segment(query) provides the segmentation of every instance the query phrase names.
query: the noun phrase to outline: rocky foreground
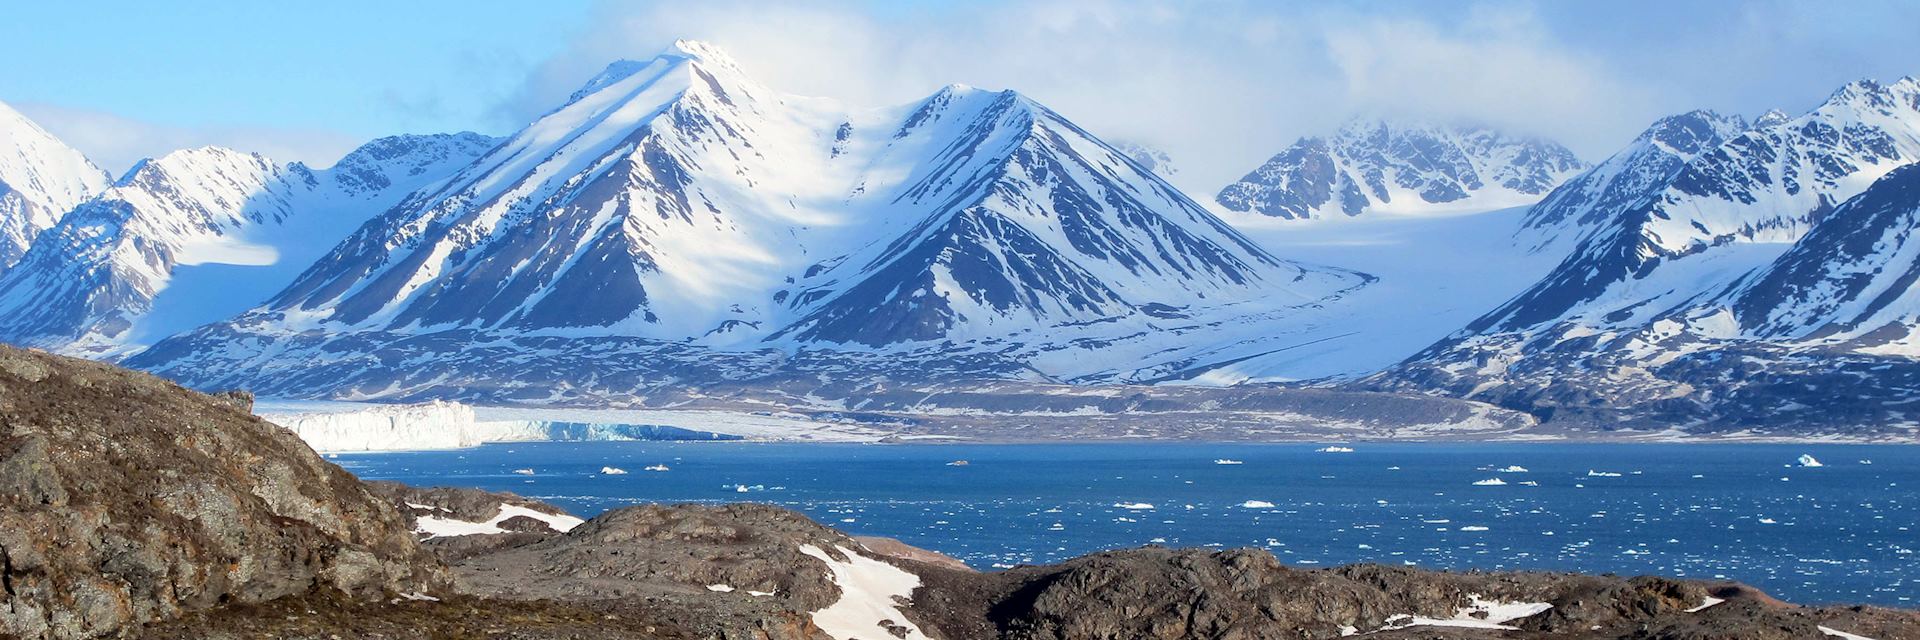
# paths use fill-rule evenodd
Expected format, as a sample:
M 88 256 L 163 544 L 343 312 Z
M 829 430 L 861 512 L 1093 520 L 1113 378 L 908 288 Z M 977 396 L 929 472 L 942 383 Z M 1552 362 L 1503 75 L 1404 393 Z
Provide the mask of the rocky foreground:
M 759 505 L 629 507 L 583 521 L 547 504 L 503 494 L 362 482 L 318 457 L 290 432 L 249 416 L 244 396 L 203 396 L 153 377 L 95 363 L 0 347 L 0 638 L 706 638 L 779 640 L 1309 638 L 1616 638 L 1657 639 L 1920 638 L 1920 613 L 1863 607 L 1798 607 L 1737 584 L 1546 573 L 1444 573 L 1371 565 L 1309 570 L 1286 568 L 1265 551 L 1145 548 L 1096 554 L 1057 564 L 981 574 L 943 556 L 888 540 L 850 537 L 788 510 Z

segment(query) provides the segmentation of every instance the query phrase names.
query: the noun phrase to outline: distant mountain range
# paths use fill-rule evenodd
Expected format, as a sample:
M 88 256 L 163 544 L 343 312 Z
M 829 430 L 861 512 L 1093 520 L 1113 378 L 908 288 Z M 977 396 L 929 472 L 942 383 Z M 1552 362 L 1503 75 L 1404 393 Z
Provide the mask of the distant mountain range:
M 1417 389 L 1485 400 L 1544 416 L 1622 426 L 1730 430 L 1785 423 L 1808 429 L 1876 425 L 1911 433 L 1917 425 L 1906 406 L 1916 391 L 1915 317 L 1905 306 L 1917 264 L 1905 248 L 1919 204 L 1912 165 L 1920 160 L 1920 83 L 1906 78 L 1890 85 L 1863 81 L 1843 87 L 1819 107 L 1797 118 L 1766 116 L 1752 124 L 1699 112 L 1661 121 L 1623 152 L 1563 186 L 1532 211 L 1531 223 L 1577 239 L 1566 259 L 1533 287 L 1426 352 L 1374 378 L 1377 389 Z
M 0 109 L 0 266 L 0 340 L 121 361 L 206 388 L 239 386 L 286 397 L 391 398 L 449 397 L 500 402 L 630 402 L 760 386 L 799 403 L 835 407 L 906 384 L 1264 383 L 1449 396 L 1488 403 L 1575 428 L 1913 434 L 1903 398 L 1920 388 L 1914 248 L 1920 149 L 1920 90 L 1914 81 L 1853 83 L 1797 118 L 1774 111 L 1751 120 L 1699 110 L 1662 119 L 1612 157 L 1590 167 L 1558 144 L 1477 127 L 1363 120 L 1295 143 L 1202 206 L 1168 183 L 1168 156 L 1142 145 L 1109 143 L 1021 93 L 950 86 L 911 104 L 873 110 L 781 94 L 757 82 L 714 46 L 685 41 L 654 59 L 615 62 L 552 110 L 505 139 L 469 134 L 381 138 L 322 171 L 220 148 L 185 150 L 141 163 L 117 182 L 12 110 Z M 1371 251 L 1407 261 L 1471 231 L 1488 267 L 1554 265 L 1527 287 L 1509 275 L 1458 282 L 1479 318 L 1447 312 L 1454 333 L 1418 352 L 1410 346 L 1354 375 L 1304 380 L 1277 363 L 1339 356 L 1343 347 L 1419 326 L 1441 298 L 1330 251 L 1303 252 L 1283 241 L 1301 220 L 1353 218 L 1357 235 L 1417 223 L 1422 231 Z
M 1350 123 L 1333 136 L 1304 138 L 1218 193 L 1216 201 L 1227 209 L 1287 219 L 1350 217 L 1372 212 L 1424 214 L 1495 209 L 1530 204 L 1587 166 L 1570 151 L 1551 141 L 1513 137 L 1488 128 L 1359 121 Z

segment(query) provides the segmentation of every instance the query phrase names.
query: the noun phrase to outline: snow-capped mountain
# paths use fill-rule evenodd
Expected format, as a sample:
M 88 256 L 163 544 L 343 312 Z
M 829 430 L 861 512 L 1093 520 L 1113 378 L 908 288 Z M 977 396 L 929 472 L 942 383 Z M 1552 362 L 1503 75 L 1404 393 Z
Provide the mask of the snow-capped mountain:
M 1840 202 L 1857 194 L 1891 169 L 1920 160 L 1920 83 L 1906 79 L 1887 85 L 1864 81 L 1846 85 L 1813 111 L 1794 119 L 1761 118 L 1776 124 L 1750 129 L 1694 156 L 1653 195 L 1645 199 L 1625 198 L 1630 205 L 1609 215 L 1597 212 L 1580 217 L 1608 221 L 1586 234 L 1571 256 L 1537 285 L 1476 324 L 1476 330 L 1520 330 L 1565 319 L 1596 325 L 1630 325 L 1648 320 L 1727 282 L 1725 278 L 1772 258 Z
M 38 234 L 56 223 L 77 204 L 107 188 L 108 176 L 78 151 L 71 148 L 4 103 L 0 103 L 0 273 L 20 259 Z
M 1594 167 L 1562 183 L 1529 210 L 1524 223 L 1524 230 L 1543 241 L 1550 239 L 1578 239 L 1591 230 L 1609 224 L 1621 211 L 1632 208 L 1663 190 L 1681 169 L 1699 154 L 1714 149 L 1748 129 L 1747 121 L 1736 115 L 1723 115 L 1711 111 L 1698 110 L 1661 119 L 1653 124 L 1625 148 Z M 1780 123 L 1770 119 L 1763 126 L 1774 126 Z M 1785 118 L 1777 112 L 1769 112 L 1777 118 Z
M 12 343 L 109 356 L 172 333 L 229 316 L 257 304 L 288 283 L 327 246 L 410 191 L 441 176 L 489 148 L 494 140 L 475 134 L 389 137 L 363 146 L 326 171 L 314 171 L 301 164 L 278 165 L 258 155 L 212 147 L 179 151 L 141 162 L 108 189 L 81 204 L 41 236 L 15 267 L 0 278 L 0 338 Z
M 1356 217 L 1368 211 L 1409 215 L 1501 209 L 1533 203 L 1587 166 L 1567 149 L 1549 141 L 1516 137 L 1486 128 L 1357 121 L 1344 126 L 1334 136 L 1303 138 L 1218 194 L 1215 200 L 1226 209 L 1288 219 Z
M 1665 135 L 1677 119 L 1665 120 L 1614 159 L 1653 158 L 1640 164 L 1610 160 L 1542 203 L 1573 203 L 1562 209 L 1534 212 L 1533 220 L 1591 226 L 1568 257 L 1535 286 L 1461 332 L 1374 380 L 1380 387 L 1436 389 L 1550 415 L 1595 415 L 1603 423 L 1621 425 L 1710 423 L 1719 428 L 1794 418 L 1827 424 L 1900 424 L 1897 408 L 1874 408 L 1872 403 L 1910 391 L 1920 370 L 1904 350 L 1911 323 L 1904 306 L 1911 268 L 1904 239 L 1911 231 L 1915 175 L 1905 168 L 1920 162 L 1920 83 L 1908 78 L 1893 84 L 1858 82 L 1844 87 L 1817 108 L 1795 119 L 1768 114 L 1744 131 L 1692 153 Z M 1731 121 L 1687 115 L 1681 140 L 1704 142 L 1733 130 Z M 1663 165 L 1692 155 L 1646 196 L 1633 196 Z M 1825 402 L 1807 402 L 1815 389 L 1827 395 Z M 1625 185 L 1618 196 L 1596 186 Z M 1807 407 L 1821 407 L 1825 415 L 1806 415 Z
M 1114 141 L 1112 147 L 1148 170 L 1164 178 L 1169 178 L 1179 175 L 1179 170 L 1169 154 L 1160 148 L 1130 141 Z
M 137 361 L 172 373 L 209 366 L 221 341 L 288 339 L 315 328 L 361 345 L 413 336 L 564 340 L 648 353 L 667 370 L 662 349 L 823 350 L 912 354 L 959 363 L 964 353 L 988 353 L 1028 375 L 1069 376 L 1182 359 L 1181 332 L 1257 332 L 1244 318 L 1322 302 L 1370 281 L 1361 273 L 1289 263 L 1266 253 L 1145 168 L 1051 110 L 1017 93 L 950 86 L 912 105 L 874 110 L 848 109 L 828 100 L 781 95 L 752 80 L 722 52 L 703 43 L 683 42 L 653 60 L 616 62 L 553 110 L 440 184 L 360 228 L 268 304 L 228 324 L 157 346 Z M 226 372 L 284 366 L 247 355 L 225 363 Z M 295 349 L 274 357 L 305 358 Z
M 1715 301 L 1682 315 L 1701 333 L 1719 339 L 1743 338 L 1847 345 L 1874 353 L 1920 356 L 1920 345 L 1914 332 L 1920 325 L 1920 239 L 1913 236 L 1920 228 L 1920 163 L 1898 167 L 1821 219 L 1782 256 L 1749 277 L 1743 278 Z

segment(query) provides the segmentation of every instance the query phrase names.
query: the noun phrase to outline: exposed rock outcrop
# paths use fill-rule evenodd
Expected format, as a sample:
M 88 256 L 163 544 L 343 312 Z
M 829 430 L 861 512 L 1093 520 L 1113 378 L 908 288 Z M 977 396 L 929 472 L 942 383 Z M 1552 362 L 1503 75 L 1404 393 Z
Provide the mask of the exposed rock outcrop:
M 359 596 L 431 590 L 447 582 L 446 570 L 415 542 L 403 517 L 350 474 L 322 460 L 291 433 L 239 411 L 236 403 L 195 393 L 155 377 L 98 363 L 0 346 L 0 587 L 0 636 L 63 638 L 120 635 L 139 624 L 228 603 L 260 602 L 324 590 Z

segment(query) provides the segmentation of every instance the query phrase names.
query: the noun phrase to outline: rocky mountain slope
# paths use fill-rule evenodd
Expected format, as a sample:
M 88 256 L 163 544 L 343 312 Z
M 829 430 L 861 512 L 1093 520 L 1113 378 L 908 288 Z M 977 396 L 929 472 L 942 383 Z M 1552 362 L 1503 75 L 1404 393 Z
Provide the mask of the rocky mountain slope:
M 1802 431 L 1911 434 L 1916 424 L 1901 407 L 1917 370 L 1902 348 L 1912 325 L 1901 304 L 1910 258 L 1903 249 L 1915 201 L 1908 167 L 1920 160 L 1920 83 L 1907 79 L 1891 84 L 1851 83 L 1813 111 L 1796 118 L 1769 117 L 1720 143 L 1693 153 L 1662 139 L 1675 132 L 1676 119 L 1664 120 L 1627 151 L 1549 198 L 1547 203 L 1628 203 L 1624 208 L 1590 205 L 1536 211 L 1536 219 L 1589 225 L 1568 258 L 1532 288 L 1421 355 L 1373 380 L 1375 389 L 1434 389 L 1562 419 L 1619 427 L 1731 430 L 1789 424 Z M 1679 117 L 1681 139 L 1705 143 L 1732 130 L 1694 114 Z M 1613 191 L 1590 197 L 1605 172 L 1621 173 L 1633 158 L 1653 157 L 1637 175 L 1671 174 L 1666 180 L 1613 180 Z M 1658 169 L 1690 155 L 1676 171 Z
M 74 638 L 112 635 L 141 624 L 229 603 L 260 602 L 324 589 L 362 597 L 443 588 L 449 575 L 415 543 L 401 515 L 345 471 L 321 460 L 293 434 L 249 415 L 244 407 L 189 391 L 157 378 L 106 365 L 0 346 L 0 587 L 0 636 L 24 638 Z
M 1372 212 L 1410 215 L 1507 208 L 1535 202 L 1563 181 L 1587 167 L 1568 150 L 1549 141 L 1513 137 L 1490 129 L 1356 120 L 1331 136 L 1303 138 L 1218 194 L 1215 200 L 1226 209 L 1286 219 L 1345 218 Z
M 100 356 L 117 355 L 178 331 L 227 317 L 262 301 L 287 284 L 336 239 L 418 187 L 433 182 L 492 146 L 492 139 L 474 134 L 388 137 L 365 145 L 323 172 L 298 164 L 279 165 L 257 155 L 217 148 L 184 150 L 142 162 L 108 189 L 79 204 L 42 234 L 14 268 L 0 275 L 0 341 Z
M 536 357 L 587 345 L 609 357 L 645 357 L 675 377 L 768 349 L 823 360 L 845 353 L 840 373 L 860 376 L 862 361 L 883 354 L 896 372 L 971 360 L 974 378 L 1136 378 L 1192 361 L 1219 342 L 1259 335 L 1261 321 L 1331 301 L 1371 281 L 1365 274 L 1286 261 L 1264 251 L 1124 154 L 1024 95 L 950 86 L 915 104 L 879 110 L 846 109 L 829 101 L 780 95 L 751 80 L 722 52 L 701 43 L 682 43 L 654 60 L 617 62 L 552 111 L 446 181 L 359 229 L 269 303 L 234 320 L 162 343 L 132 361 L 200 385 L 216 370 L 268 381 L 290 364 L 385 358 L 397 348 L 438 350 L 408 360 L 481 366 L 466 345 L 515 341 Z M 282 345 L 274 350 L 224 348 L 240 343 Z M 466 376 L 493 377 L 491 370 L 467 369 Z
M 18 261 L 38 234 L 51 227 L 80 202 L 104 190 L 108 183 L 108 176 L 78 151 L 68 146 L 4 103 L 0 103 L 0 274 Z

